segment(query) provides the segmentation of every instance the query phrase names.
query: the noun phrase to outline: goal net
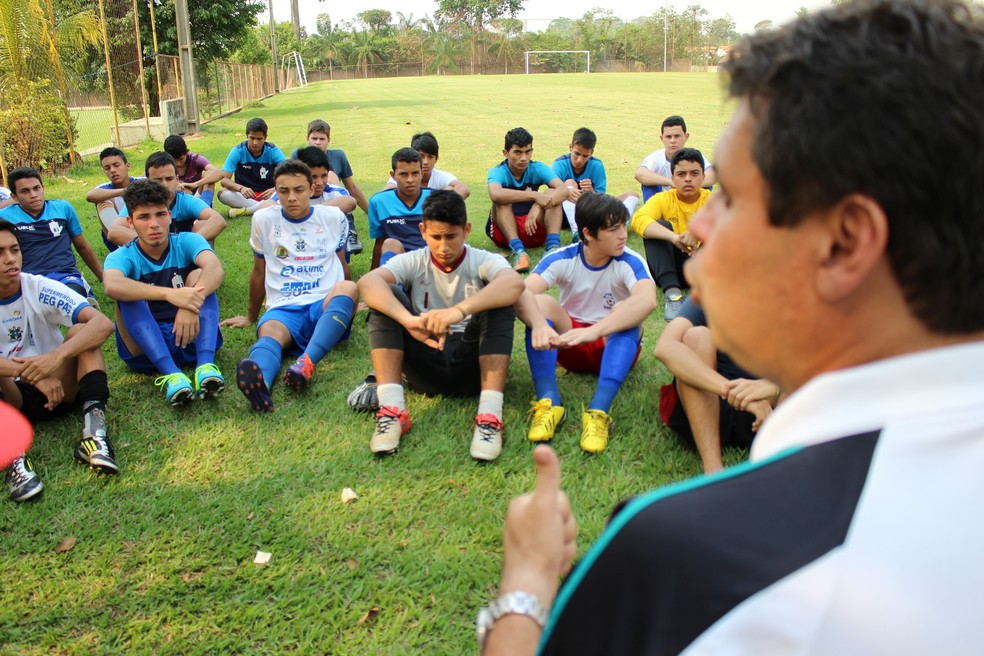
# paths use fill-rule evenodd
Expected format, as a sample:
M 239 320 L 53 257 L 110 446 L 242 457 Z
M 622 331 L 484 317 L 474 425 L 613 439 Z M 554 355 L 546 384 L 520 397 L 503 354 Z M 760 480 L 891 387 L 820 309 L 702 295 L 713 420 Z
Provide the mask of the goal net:
M 526 74 L 535 73 L 555 73 L 590 72 L 590 51 L 584 50 L 542 50 L 540 51 L 525 51 L 525 68 Z

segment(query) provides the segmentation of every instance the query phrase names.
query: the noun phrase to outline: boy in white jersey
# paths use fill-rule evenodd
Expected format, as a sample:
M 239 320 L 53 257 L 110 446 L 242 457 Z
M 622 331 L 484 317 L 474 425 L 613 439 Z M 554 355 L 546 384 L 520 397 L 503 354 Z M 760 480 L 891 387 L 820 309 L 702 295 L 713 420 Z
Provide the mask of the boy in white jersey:
M 296 160 L 286 160 L 274 170 L 275 186 L 281 205 L 260 210 L 253 215 L 250 244 L 254 252 L 254 266 L 250 275 L 248 315 L 224 320 L 221 325 L 244 328 L 257 322 L 258 340 L 237 367 L 237 385 L 250 401 L 255 411 L 273 411 L 270 388 L 280 369 L 284 349 L 299 358 L 285 372 L 284 381 L 293 391 L 301 391 L 307 387 L 318 363 L 336 343 L 348 334 L 358 295 L 356 284 L 350 281 L 345 255 L 348 232 L 348 220 L 339 208 L 311 204 L 312 173 L 306 165 Z M 262 317 L 258 316 L 265 295 L 268 310 Z
M 401 379 L 404 375 L 413 389 L 426 395 L 469 396 L 480 395 L 470 452 L 476 460 L 494 460 L 501 452 L 503 393 L 512 346 L 515 303 L 524 289 L 522 280 L 502 256 L 465 245 L 470 231 L 464 200 L 452 190 L 434 191 L 423 204 L 420 231 L 428 247 L 400 254 L 362 277 L 358 287 L 371 311 L 369 321 L 371 355 L 378 382 L 379 409 L 370 448 L 373 453 L 388 454 L 398 450 L 401 436 L 411 428 Z
M 22 272 L 20 243 L 17 228 L 8 222 L 0 220 L 0 372 L 0 394 L 4 400 L 23 414 L 32 424 L 65 414 L 76 405 L 81 405 L 84 412 L 82 438 L 73 451 L 76 459 L 103 473 L 116 474 L 118 470 L 113 449 L 106 434 L 105 413 L 109 392 L 101 346 L 113 331 L 112 322 L 88 304 L 85 299 L 61 283 L 45 277 Z M 41 493 L 43 486 L 30 461 L 22 454 L 6 470 L 11 499 L 23 502 Z M 64 338 L 59 329 L 60 325 L 69 329 Z
M 439 146 L 436 138 L 430 131 L 415 134 L 412 138 L 410 147 L 417 151 L 421 157 L 422 172 L 421 179 L 421 186 L 432 190 L 449 189 L 456 192 L 466 200 L 470 194 L 470 188 L 450 172 L 437 169 L 435 167 L 439 158 Z M 386 187 L 393 188 L 398 184 L 392 176 L 388 181 Z

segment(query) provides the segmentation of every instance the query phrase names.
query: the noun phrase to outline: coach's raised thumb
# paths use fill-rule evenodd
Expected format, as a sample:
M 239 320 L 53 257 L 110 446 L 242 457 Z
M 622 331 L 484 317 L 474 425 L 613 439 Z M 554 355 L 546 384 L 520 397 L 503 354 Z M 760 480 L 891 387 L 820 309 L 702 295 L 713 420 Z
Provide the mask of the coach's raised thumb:
M 536 483 L 534 493 L 555 495 L 560 489 L 561 483 L 561 473 L 559 459 L 555 452 L 549 446 L 541 445 L 534 450 L 533 455 L 536 466 Z

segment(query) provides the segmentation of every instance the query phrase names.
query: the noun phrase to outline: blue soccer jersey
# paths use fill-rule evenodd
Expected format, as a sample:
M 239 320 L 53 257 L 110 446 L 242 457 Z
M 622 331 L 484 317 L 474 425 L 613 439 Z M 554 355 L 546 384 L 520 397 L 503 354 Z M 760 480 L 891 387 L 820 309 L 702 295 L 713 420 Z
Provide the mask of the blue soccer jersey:
M 249 152 L 246 141 L 244 141 L 232 148 L 222 168 L 224 172 L 233 173 L 237 184 L 243 185 L 258 193 L 264 192 L 274 186 L 273 172 L 276 166 L 286 159 L 280 149 L 269 142 L 265 142 L 262 152 L 259 157 L 255 157 Z
M 68 273 L 79 275 L 72 244 L 72 238 L 82 234 L 83 230 L 77 214 L 71 204 L 63 200 L 47 200 L 39 217 L 35 217 L 27 213 L 18 205 L 12 205 L 0 211 L 0 217 L 15 225 L 20 240 L 22 253 L 22 271 L 42 275 L 54 273 Z
M 171 212 L 171 221 L 169 232 L 173 234 L 193 231 L 195 221 L 199 218 L 201 212 L 209 207 L 206 203 L 199 198 L 190 194 L 178 192 L 169 208 Z M 128 209 L 124 208 L 120 216 L 129 216 Z
M 488 171 L 488 183 L 499 183 L 504 189 L 524 191 L 528 190 L 537 191 L 541 185 L 549 185 L 551 181 L 557 178 L 552 169 L 544 163 L 536 161 L 530 161 L 521 179 L 515 178 L 509 168 L 507 160 L 503 160 L 500 164 Z M 532 207 L 534 201 L 525 201 L 518 203 L 513 203 L 512 207 L 515 216 L 526 216 Z
M 128 278 L 159 287 L 183 287 L 188 274 L 199 267 L 194 260 L 203 251 L 212 250 L 205 238 L 195 233 L 170 234 L 168 247 L 160 259 L 154 259 L 145 254 L 139 246 L 139 241 L 135 240 L 111 253 L 105 261 L 104 269 L 118 269 Z M 160 322 L 173 322 L 178 308 L 165 301 L 148 301 L 148 305 L 155 319 Z
M 328 149 L 326 153 L 329 163 L 329 169 L 337 175 L 340 181 L 353 176 L 353 172 L 346 154 L 340 149 Z M 297 159 L 298 153 L 300 149 L 294 149 L 291 154 L 290 159 Z
M 387 238 L 398 239 L 407 252 L 426 247 L 419 227 L 422 217 L 422 207 L 425 200 L 431 193 L 431 189 L 423 189 L 415 202 L 410 205 L 405 204 L 399 197 L 395 188 L 389 188 L 374 194 L 370 199 L 368 212 L 370 231 L 370 237 L 374 239 Z
M 581 180 L 590 179 L 595 193 L 606 193 L 607 185 L 607 177 L 603 163 L 593 156 L 588 158 L 583 171 L 579 175 L 574 172 L 569 153 L 557 158 L 554 162 L 552 168 L 554 173 L 560 180 L 565 181 L 571 179 L 578 183 L 579 189 Z

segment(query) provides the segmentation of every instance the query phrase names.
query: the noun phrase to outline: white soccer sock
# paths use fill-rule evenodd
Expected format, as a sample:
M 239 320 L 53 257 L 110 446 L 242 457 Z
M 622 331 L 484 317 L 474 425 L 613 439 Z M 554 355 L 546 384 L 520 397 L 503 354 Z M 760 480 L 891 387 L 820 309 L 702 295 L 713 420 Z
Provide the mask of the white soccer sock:
M 623 200 L 623 203 L 627 209 L 629 213 L 630 217 L 635 213 L 638 207 L 640 202 L 639 198 L 631 196 Z
M 248 199 L 241 193 L 228 190 L 223 190 L 219 192 L 218 197 L 221 202 L 226 205 L 233 208 L 255 208 L 260 202 L 253 199 Z
M 493 415 L 501 421 L 502 417 L 504 401 L 504 393 L 499 391 L 491 390 L 482 390 L 480 394 L 477 415 L 480 415 L 489 413 Z
M 377 387 L 377 394 L 380 407 L 387 406 L 396 406 L 398 410 L 404 410 L 406 405 L 403 385 L 396 383 L 389 384 L 379 384 Z
M 568 200 L 562 201 L 562 207 L 571 229 L 572 233 L 577 234 L 578 230 L 575 218 L 575 203 Z

